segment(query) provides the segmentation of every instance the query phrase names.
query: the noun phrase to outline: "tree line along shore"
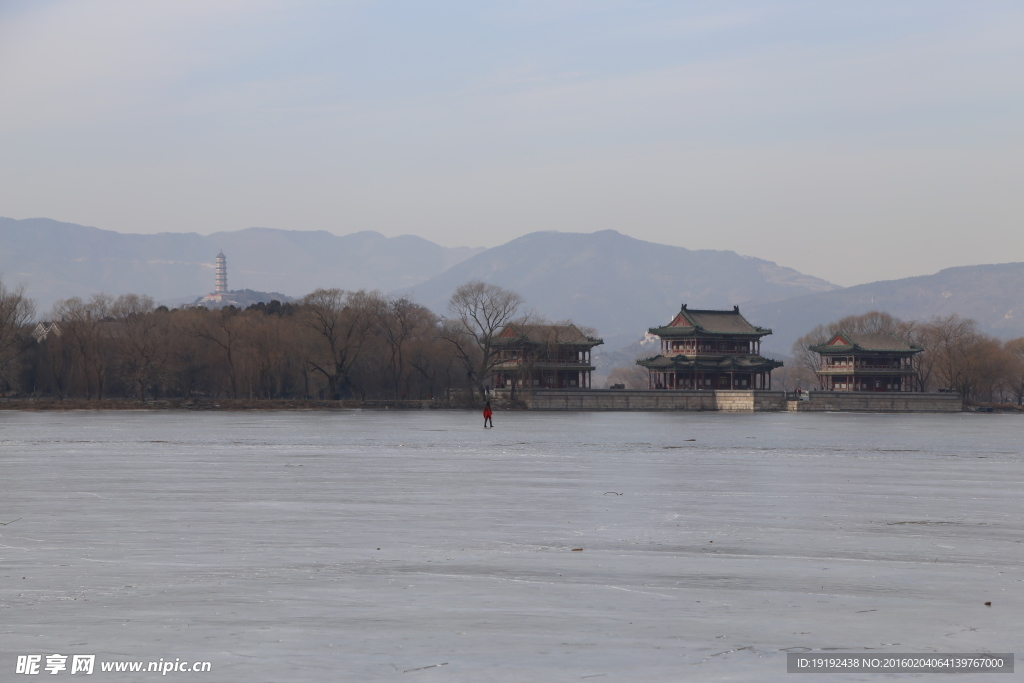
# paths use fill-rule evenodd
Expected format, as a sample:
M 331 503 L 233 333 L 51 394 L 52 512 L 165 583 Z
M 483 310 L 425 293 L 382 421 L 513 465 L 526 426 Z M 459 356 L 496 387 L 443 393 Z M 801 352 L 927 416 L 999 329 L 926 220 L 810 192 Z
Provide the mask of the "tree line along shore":
M 378 292 L 319 289 L 295 303 L 260 303 L 244 308 L 164 308 L 145 295 L 97 295 L 60 301 L 42 317 L 22 288 L 8 289 L 0 280 L 0 407 L 32 409 L 167 407 L 198 409 L 277 409 L 359 407 L 458 407 L 483 399 L 499 353 L 493 341 L 508 323 L 546 322 L 525 310 L 523 298 L 514 292 L 475 280 L 456 289 L 449 303 L 449 316 L 440 316 L 405 297 L 384 295 Z M 919 391 L 952 390 L 971 403 L 1024 405 L 1024 338 L 1005 341 L 980 333 L 974 321 L 956 316 L 906 322 L 884 313 L 874 312 L 821 325 L 797 340 L 784 368 L 774 371 L 777 389 L 813 388 L 817 358 L 810 348 L 837 332 L 890 332 L 925 349 L 917 362 Z M 612 369 L 609 382 L 646 389 L 646 378 L 631 366 Z
M 217 401 L 241 407 L 288 405 L 297 401 L 304 407 L 316 407 L 325 401 L 337 405 L 467 405 L 482 396 L 497 353 L 490 343 L 507 323 L 530 318 L 519 295 L 482 282 L 472 282 L 458 288 L 451 298 L 451 316 L 442 317 L 404 297 L 387 296 L 377 292 L 319 289 L 295 303 L 260 303 L 241 309 L 231 306 L 217 309 L 157 306 L 149 296 L 96 294 L 88 299 L 73 298 L 57 302 L 48 314 L 40 317 L 22 288 L 10 290 L 0 282 L 0 405 L 42 408 L 54 401 L 123 407 L 160 402 L 214 408 Z
M 819 357 L 811 348 L 824 343 L 837 333 L 864 334 L 885 333 L 894 334 L 905 342 L 923 349 L 914 359 L 915 391 L 949 391 L 959 393 L 968 404 L 1001 405 L 1010 408 L 1024 405 L 1024 337 L 1004 341 L 981 332 L 974 320 L 956 315 L 939 316 L 923 321 L 905 321 L 883 312 L 873 312 L 845 317 L 825 325 L 818 325 L 793 344 L 789 382 L 803 382 L 803 388 L 814 387 L 814 369 L 818 367 Z

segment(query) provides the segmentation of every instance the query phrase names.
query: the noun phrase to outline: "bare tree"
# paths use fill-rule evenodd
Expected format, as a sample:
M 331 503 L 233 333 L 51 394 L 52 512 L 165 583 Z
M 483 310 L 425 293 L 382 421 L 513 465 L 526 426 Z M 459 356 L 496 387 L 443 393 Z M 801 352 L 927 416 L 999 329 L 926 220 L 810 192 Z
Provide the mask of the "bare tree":
M 1009 349 L 998 339 L 985 335 L 979 335 L 971 354 L 971 396 L 976 400 L 985 400 L 989 402 L 1003 403 L 1012 392 L 1013 379 L 1011 375 L 1015 360 Z
M 290 327 L 286 336 L 294 362 L 301 377 L 302 392 L 301 396 L 306 399 L 312 398 L 319 391 L 318 384 L 318 375 L 314 369 L 321 354 L 320 349 L 322 345 L 320 335 L 311 327 L 307 324 L 299 324 Z
M 970 369 L 972 348 L 978 337 L 975 321 L 961 318 L 955 314 L 944 318 L 933 318 L 922 330 L 922 344 L 930 356 L 929 361 L 933 364 L 935 380 L 939 388 L 955 390 L 967 399 L 970 392 Z
M 303 299 L 303 324 L 315 332 L 321 343 L 319 353 L 311 356 L 307 361 L 313 371 L 321 374 L 327 382 L 331 399 L 340 398 L 340 391 L 351 392 L 352 370 L 367 346 L 374 322 L 374 313 L 381 295 L 364 291 L 348 292 L 338 289 L 317 289 Z
M 242 318 L 245 358 L 248 392 L 250 398 L 257 397 L 271 398 L 280 393 L 283 382 L 283 376 L 286 356 L 279 317 L 266 315 L 248 310 Z
M 453 345 L 457 356 L 463 365 L 469 381 L 480 392 L 481 398 L 486 397 L 486 382 L 498 360 L 498 351 L 493 344 L 494 338 L 504 327 L 515 320 L 524 301 L 520 294 L 477 280 L 461 286 L 455 290 L 449 302 L 449 309 L 452 315 L 443 322 L 441 337 Z
M 18 354 L 25 327 L 35 317 L 35 306 L 31 299 L 25 297 L 25 286 L 21 285 L 13 290 L 8 289 L 0 277 L 0 379 L 11 383 L 11 369 Z
M 408 353 L 416 339 L 426 333 L 432 333 L 436 322 L 436 316 L 427 309 L 404 297 L 381 299 L 375 313 L 377 331 L 386 344 L 388 360 L 387 368 L 394 399 L 400 398 L 400 386 L 405 379 L 407 396 L 409 376 Z
M 52 390 L 60 400 L 64 400 L 68 394 L 74 371 L 76 367 L 73 345 L 69 343 L 59 326 L 50 327 L 48 335 L 37 340 L 37 342 L 42 349 L 49 376 Z
M 230 385 L 230 398 L 238 398 L 238 372 L 237 365 L 241 333 L 237 311 L 234 307 L 211 311 L 200 309 L 191 312 L 191 319 L 185 327 L 186 333 L 196 338 L 201 339 L 212 345 L 223 355 Z
M 54 306 L 53 318 L 60 322 L 62 330 L 73 347 L 85 379 L 85 391 L 87 399 L 91 399 L 94 389 L 98 400 L 103 397 L 110 360 L 109 323 L 113 298 L 103 292 L 92 296 L 87 303 L 77 297 L 57 302 Z
M 152 298 L 144 295 L 127 294 L 121 296 L 114 302 L 111 311 L 116 327 L 114 336 L 117 355 L 124 369 L 126 379 L 132 383 L 137 389 L 140 400 L 146 400 L 146 387 L 157 382 L 167 358 L 165 340 L 158 330 L 159 321 L 153 313 L 154 305 Z
M 1008 340 L 1004 345 L 1006 351 L 1010 359 L 1010 365 L 1007 373 L 1009 377 L 1009 387 L 1018 405 L 1024 405 L 1024 337 Z
M 931 330 L 929 324 L 915 321 L 900 321 L 896 331 L 897 336 L 910 345 L 921 347 L 923 351 L 914 357 L 913 364 L 915 372 L 914 381 L 917 391 L 928 391 L 933 389 L 935 368 L 935 354 L 930 347 L 929 336 Z
M 451 400 L 451 390 L 455 385 L 454 377 L 459 374 L 457 357 L 453 346 L 442 339 L 439 333 L 440 328 L 436 322 L 430 333 L 416 340 L 409 353 L 409 365 L 419 374 L 428 398 L 434 398 L 436 389 L 443 388 L 447 399 Z
M 192 398 L 203 385 L 209 383 L 216 370 L 213 363 L 209 361 L 209 345 L 194 336 L 182 331 L 182 321 L 174 321 L 178 324 L 171 328 L 178 332 L 169 341 L 169 361 L 173 366 L 172 374 L 176 390 L 185 398 Z M 179 314 L 191 314 L 192 311 L 178 311 Z

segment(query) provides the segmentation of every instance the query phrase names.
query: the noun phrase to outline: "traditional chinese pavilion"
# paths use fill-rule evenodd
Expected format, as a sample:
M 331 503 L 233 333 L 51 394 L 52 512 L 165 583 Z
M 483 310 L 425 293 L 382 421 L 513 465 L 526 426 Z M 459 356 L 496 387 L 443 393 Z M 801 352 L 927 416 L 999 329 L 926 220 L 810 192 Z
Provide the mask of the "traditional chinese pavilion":
M 575 325 L 525 325 L 514 324 L 506 326 L 492 342 L 498 350 L 497 362 L 492 372 L 492 386 L 496 388 L 526 387 L 541 388 L 591 388 L 591 372 L 595 369 L 591 363 L 591 351 L 594 346 L 603 344 L 603 340 L 586 335 Z
M 683 303 L 681 310 L 666 326 L 649 329 L 650 333 L 661 338 L 661 355 L 639 360 L 636 363 L 648 369 L 650 389 L 766 389 L 771 387 L 771 370 L 783 366 L 782 362 L 760 356 L 760 338 L 772 333 L 770 329 L 752 325 L 740 314 L 738 305 L 731 310 L 708 310 L 690 309 Z
M 914 356 L 922 351 L 922 347 L 908 344 L 894 334 L 885 333 L 861 334 L 838 332 L 825 344 L 808 347 L 820 356 L 819 368 L 816 372 L 820 389 L 830 391 L 904 392 L 916 390 Z

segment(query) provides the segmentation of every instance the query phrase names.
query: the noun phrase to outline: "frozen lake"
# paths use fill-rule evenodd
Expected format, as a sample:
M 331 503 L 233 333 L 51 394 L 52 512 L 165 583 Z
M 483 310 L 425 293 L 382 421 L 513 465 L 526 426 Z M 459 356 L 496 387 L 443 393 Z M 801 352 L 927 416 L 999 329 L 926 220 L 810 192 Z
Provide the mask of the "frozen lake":
M 1024 419 L 1000 415 L 922 415 L 641 413 L 497 413 L 494 430 L 483 430 L 476 412 L 347 412 L 263 413 L 0 413 L 0 523 L 0 556 L 0 670 L 13 673 L 17 654 L 96 654 L 96 680 L 157 680 L 156 674 L 100 673 L 100 661 L 206 660 L 213 672 L 185 675 L 191 680 L 228 681 L 647 681 L 788 680 L 785 652 L 1013 652 L 1024 640 Z M 844 674 L 827 680 L 879 680 L 877 675 Z

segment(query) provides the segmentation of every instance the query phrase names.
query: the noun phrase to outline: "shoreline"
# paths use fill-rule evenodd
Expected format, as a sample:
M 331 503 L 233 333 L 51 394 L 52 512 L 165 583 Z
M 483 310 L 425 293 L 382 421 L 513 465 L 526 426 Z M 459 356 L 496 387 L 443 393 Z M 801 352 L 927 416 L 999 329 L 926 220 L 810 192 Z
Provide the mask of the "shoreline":
M 467 403 L 431 400 L 361 400 L 349 399 L 333 401 L 314 399 L 154 399 L 143 401 L 136 399 L 58 399 L 45 398 L 0 398 L 0 411 L 54 412 L 142 410 L 158 411 L 167 410 L 192 411 L 286 411 L 397 410 L 478 410 L 484 402 Z M 963 412 L 1006 413 L 1024 414 L 1024 406 L 1006 403 L 978 403 L 964 406 Z M 516 410 L 531 411 L 522 401 L 503 401 L 491 399 L 495 407 L 504 410 Z M 840 410 L 826 412 L 861 412 Z M 551 412 L 543 409 L 532 412 Z M 681 409 L 677 412 L 693 412 Z
M 266 411 L 311 410 L 329 411 L 361 409 L 442 410 L 477 410 L 476 403 L 468 404 L 443 401 L 419 400 L 340 400 L 334 401 L 306 399 L 154 399 L 143 401 L 136 399 L 101 399 L 9 398 L 0 399 L 0 410 L 40 412 L 44 411 L 65 412 L 69 411 L 168 410 L 195 411 Z M 515 406 L 502 406 L 503 409 L 515 409 Z

